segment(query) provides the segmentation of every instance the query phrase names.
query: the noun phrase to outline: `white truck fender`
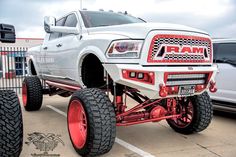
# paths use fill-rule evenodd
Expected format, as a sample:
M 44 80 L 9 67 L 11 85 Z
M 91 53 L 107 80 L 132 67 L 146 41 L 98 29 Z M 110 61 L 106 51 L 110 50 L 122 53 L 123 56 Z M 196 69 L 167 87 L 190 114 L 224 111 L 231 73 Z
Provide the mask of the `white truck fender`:
M 28 66 L 27 70 L 27 74 L 30 74 L 30 69 L 29 69 L 31 65 L 29 64 L 30 60 L 33 62 L 36 73 L 39 74 L 38 68 L 39 70 L 39 68 L 36 62 L 36 60 L 33 55 L 29 55 L 26 57 L 26 61 Z
M 93 46 L 88 46 L 83 49 L 82 50 L 79 54 L 77 60 L 77 64 L 79 68 L 78 69 L 78 75 L 76 76 L 80 77 L 81 75 L 81 67 L 84 59 L 87 55 L 92 54 L 96 56 L 102 63 L 107 62 L 107 58 L 105 56 L 105 52 L 104 52 L 97 47 Z M 82 81 L 82 79 L 78 78 L 76 79 L 79 80 L 79 83 L 84 86 L 84 85 Z

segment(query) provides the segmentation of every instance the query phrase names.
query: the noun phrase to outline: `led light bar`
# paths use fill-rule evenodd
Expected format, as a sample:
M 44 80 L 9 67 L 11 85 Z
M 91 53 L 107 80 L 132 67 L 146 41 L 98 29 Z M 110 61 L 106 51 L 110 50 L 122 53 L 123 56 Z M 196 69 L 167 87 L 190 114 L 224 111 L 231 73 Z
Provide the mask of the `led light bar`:
M 189 79 L 194 78 L 198 79 L 201 78 L 205 78 L 206 76 L 206 74 L 175 74 L 171 75 L 172 74 L 168 75 L 168 79 L 182 79 L 191 78 Z
M 204 84 L 205 82 L 205 80 L 186 80 L 184 81 L 167 81 L 166 85 L 168 86 L 183 85 L 189 85 Z

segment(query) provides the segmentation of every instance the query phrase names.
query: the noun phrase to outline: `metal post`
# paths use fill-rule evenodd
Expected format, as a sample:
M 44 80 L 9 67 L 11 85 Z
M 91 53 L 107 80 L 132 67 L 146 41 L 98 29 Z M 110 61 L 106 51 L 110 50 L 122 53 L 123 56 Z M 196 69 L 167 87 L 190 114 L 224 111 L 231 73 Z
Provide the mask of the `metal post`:
M 20 55 L 22 58 L 22 71 L 23 69 L 22 77 L 24 77 L 26 75 L 25 72 L 26 69 L 25 64 L 26 61 L 25 60 L 24 53 L 26 52 L 25 48 L 23 48 L 23 52 L 22 50 Z

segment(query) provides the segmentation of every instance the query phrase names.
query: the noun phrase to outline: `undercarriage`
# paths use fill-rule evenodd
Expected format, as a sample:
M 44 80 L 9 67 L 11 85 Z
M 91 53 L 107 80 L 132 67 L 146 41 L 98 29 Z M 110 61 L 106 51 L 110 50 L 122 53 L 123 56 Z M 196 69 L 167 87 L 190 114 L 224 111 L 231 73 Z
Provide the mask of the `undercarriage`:
M 71 96 L 68 109 L 68 129 L 72 143 L 75 149 L 80 155 L 91 156 L 103 154 L 111 149 L 115 139 L 116 130 L 116 126 L 127 126 L 151 122 L 158 122 L 162 120 L 166 120 L 170 127 L 179 133 L 188 134 L 199 132 L 207 128 L 211 121 L 213 114 L 212 110 L 213 110 L 210 98 L 206 91 L 199 95 L 172 97 L 164 97 L 157 99 L 152 99 L 142 94 L 139 90 L 116 83 L 111 80 L 108 76 L 105 84 L 99 88 L 82 88 L 79 86 L 57 82 L 50 80 L 41 80 L 36 76 L 32 77 L 26 77 L 23 83 L 22 97 L 24 106 L 27 111 L 31 111 L 40 110 L 42 103 L 43 95 L 47 94 L 51 96 L 55 95 L 59 95 L 63 97 L 67 97 Z M 102 147 L 98 150 L 94 147 L 101 147 L 95 145 L 94 140 L 97 137 L 102 144 L 109 143 L 106 147 Z M 100 132 L 104 133 L 104 135 L 100 136 Z

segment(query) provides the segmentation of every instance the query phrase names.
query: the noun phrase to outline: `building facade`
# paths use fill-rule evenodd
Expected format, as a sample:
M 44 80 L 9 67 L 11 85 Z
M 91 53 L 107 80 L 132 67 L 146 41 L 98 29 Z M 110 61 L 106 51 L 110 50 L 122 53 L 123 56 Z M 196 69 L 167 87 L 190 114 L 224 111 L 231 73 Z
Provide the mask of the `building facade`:
M 43 40 L 44 39 L 34 38 L 17 38 L 15 43 L 0 43 L 0 78 L 8 79 L 15 78 L 19 76 L 25 76 L 27 72 L 26 71 L 27 66 L 26 65 L 26 61 L 25 54 L 28 49 L 28 48 L 42 44 Z

